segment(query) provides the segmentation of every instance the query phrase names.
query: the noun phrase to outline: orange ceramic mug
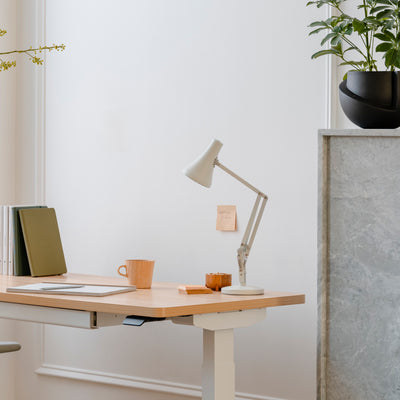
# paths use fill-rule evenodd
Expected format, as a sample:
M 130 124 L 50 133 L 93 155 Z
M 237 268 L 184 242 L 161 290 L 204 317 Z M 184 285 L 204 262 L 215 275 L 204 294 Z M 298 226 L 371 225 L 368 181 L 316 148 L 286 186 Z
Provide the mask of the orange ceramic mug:
M 147 289 L 151 288 L 154 266 L 155 260 L 143 260 L 133 259 L 131 260 L 126 260 L 125 265 L 121 265 L 118 269 L 118 273 L 122 276 L 127 277 L 130 285 L 135 285 L 139 289 Z M 120 270 L 125 269 L 125 273 Z

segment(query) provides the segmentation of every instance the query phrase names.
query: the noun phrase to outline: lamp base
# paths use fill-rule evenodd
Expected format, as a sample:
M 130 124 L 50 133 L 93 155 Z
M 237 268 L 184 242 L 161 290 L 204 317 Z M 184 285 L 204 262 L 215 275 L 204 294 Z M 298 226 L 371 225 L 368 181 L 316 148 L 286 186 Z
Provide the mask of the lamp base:
M 236 285 L 232 286 L 228 286 L 224 287 L 221 289 L 221 293 L 225 294 L 234 295 L 260 295 L 264 294 L 264 290 L 265 289 L 252 286 L 245 286 Z

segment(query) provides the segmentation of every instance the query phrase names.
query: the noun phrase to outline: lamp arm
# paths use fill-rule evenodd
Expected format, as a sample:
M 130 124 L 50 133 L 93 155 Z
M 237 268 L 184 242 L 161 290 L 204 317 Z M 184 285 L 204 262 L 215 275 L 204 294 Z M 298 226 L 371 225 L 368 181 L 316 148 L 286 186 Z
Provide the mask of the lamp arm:
M 215 158 L 214 165 L 219 167 L 227 173 L 258 194 L 245 232 L 242 240 L 241 245 L 237 251 L 237 256 L 239 267 L 239 280 L 241 286 L 246 286 L 246 264 L 249 254 L 252 245 L 260 223 L 268 198 L 266 195 L 245 180 L 223 165 Z M 263 199 L 260 208 L 259 206 L 261 199 Z
M 256 234 L 262 217 L 267 201 L 267 198 L 264 198 L 260 208 L 259 211 L 250 239 L 248 246 L 249 246 L 249 252 L 251 248 Z
M 263 196 L 258 195 L 251 215 L 241 245 L 237 251 L 237 256 L 239 267 L 239 281 L 241 286 L 246 286 L 246 265 L 249 254 L 256 234 L 264 211 L 267 202 L 267 198 L 263 198 L 260 208 L 259 207 L 260 200 Z M 258 209 L 258 215 L 254 223 L 254 219 Z M 249 239 L 250 231 L 251 232 L 250 241 Z
M 214 162 L 214 166 L 217 166 L 236 179 L 256 193 L 267 199 L 268 198 L 266 194 L 263 193 L 248 182 L 242 178 L 240 177 L 232 171 L 218 161 L 217 157 Z
M 259 205 L 261 197 L 262 196 L 258 195 L 254 204 L 253 209 L 248 222 L 244 235 L 241 242 L 242 245 L 247 245 L 249 241 L 250 234 L 253 226 L 256 215 Z

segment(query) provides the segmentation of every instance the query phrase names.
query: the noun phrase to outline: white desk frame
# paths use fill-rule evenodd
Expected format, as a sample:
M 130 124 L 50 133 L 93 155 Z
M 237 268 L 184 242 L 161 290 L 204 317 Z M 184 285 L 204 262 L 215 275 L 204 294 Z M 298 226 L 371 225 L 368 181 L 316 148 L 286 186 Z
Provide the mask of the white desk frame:
M 169 318 L 173 323 L 193 326 L 203 329 L 203 356 L 202 379 L 202 400 L 235 400 L 235 376 L 233 334 L 233 328 L 250 326 L 264 319 L 266 314 L 266 308 L 239 311 L 221 312 Z M 89 329 L 95 329 L 100 327 L 121 325 L 126 316 L 122 314 L 103 313 L 88 311 L 73 310 L 22 304 L 1 302 L 0 311 L 0 318 L 2 318 Z

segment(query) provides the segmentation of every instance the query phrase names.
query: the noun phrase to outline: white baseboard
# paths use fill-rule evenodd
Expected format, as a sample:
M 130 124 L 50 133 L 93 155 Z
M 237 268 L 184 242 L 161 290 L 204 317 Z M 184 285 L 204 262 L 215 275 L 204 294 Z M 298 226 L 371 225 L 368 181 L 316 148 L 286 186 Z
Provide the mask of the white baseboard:
M 157 392 L 179 395 L 201 399 L 201 387 L 198 386 L 159 380 L 137 377 L 93 370 L 81 369 L 43 363 L 35 372 L 40 375 L 98 383 L 132 388 Z M 238 400 L 286 400 L 271 397 L 242 393 L 236 393 L 235 398 Z

